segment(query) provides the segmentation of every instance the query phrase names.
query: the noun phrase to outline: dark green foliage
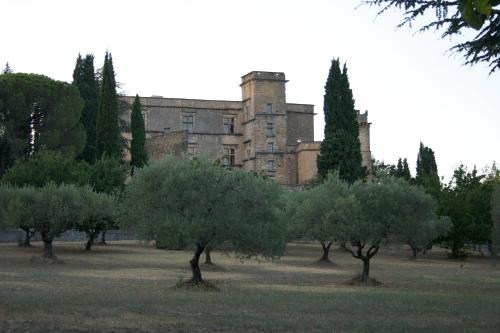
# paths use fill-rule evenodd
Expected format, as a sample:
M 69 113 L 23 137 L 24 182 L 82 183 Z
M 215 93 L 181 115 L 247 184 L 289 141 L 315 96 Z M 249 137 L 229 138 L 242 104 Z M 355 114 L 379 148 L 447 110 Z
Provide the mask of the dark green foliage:
M 95 162 L 95 164 L 90 167 L 89 183 L 96 192 L 110 194 L 120 195 L 123 189 L 127 173 L 127 169 L 122 165 L 118 159 L 114 158 L 103 157 Z
M 404 180 L 410 181 L 411 179 L 411 174 L 409 168 L 408 163 L 406 158 L 404 158 L 403 163 L 402 175 L 401 175 Z
M 363 262 L 363 272 L 358 280 L 364 283 L 369 282 L 369 270 L 371 258 L 376 255 L 383 244 L 403 239 L 405 242 L 417 240 L 413 235 L 408 236 L 408 228 L 412 228 L 413 234 L 419 236 L 418 240 L 422 239 L 430 239 L 434 236 L 433 229 L 426 226 L 436 220 L 434 206 L 432 198 L 421 190 L 412 186 L 404 180 L 391 177 L 387 177 L 375 182 L 366 182 L 359 181 L 353 184 L 351 190 L 356 202 L 351 204 L 352 209 L 345 210 L 350 215 L 346 223 L 340 224 L 338 233 L 345 249 L 355 257 Z
M 428 193 L 432 195 L 437 199 L 441 190 L 441 184 L 439 179 L 436 161 L 434 151 L 430 148 L 420 143 L 418 157 L 417 155 L 416 175 L 415 182 L 416 184 L 424 187 Z
M 78 158 L 92 164 L 96 159 L 97 152 L 96 135 L 96 118 L 99 100 L 98 91 L 98 84 L 95 73 L 94 66 L 94 57 L 92 54 L 88 54 L 83 60 L 79 54 L 77 59 L 75 69 L 73 75 L 73 84 L 77 87 L 84 102 L 84 106 L 82 111 L 81 120 L 86 132 L 86 140 L 85 147 Z
M 333 59 L 328 78 L 325 85 L 324 106 L 325 123 L 324 138 L 320 148 L 320 154 L 317 159 L 318 173 L 320 177 L 325 178 L 329 171 L 337 171 L 341 179 L 351 183 L 366 176 L 366 171 L 362 166 L 362 161 L 359 138 L 359 129 L 352 91 L 349 84 L 346 65 L 340 71 L 340 64 L 338 59 Z
M 2 230 L 16 227 L 16 221 L 19 214 L 20 213 L 18 200 L 15 195 L 15 190 L 12 186 L 0 185 L 0 230 Z
M 115 222 L 115 211 L 117 204 L 114 197 L 103 193 L 97 193 L 89 187 L 83 187 L 80 192 L 80 198 L 82 206 L 85 211 L 83 212 L 84 218 L 80 219 L 75 225 L 75 229 L 82 232 L 85 232 L 87 236 L 87 241 L 84 248 L 89 251 L 94 243 L 99 233 L 104 230 L 109 229 L 107 228 Z
M 144 166 L 147 162 L 147 158 L 146 153 L 144 148 L 145 140 L 145 126 L 143 116 L 142 116 L 140 100 L 138 95 L 136 95 L 133 105 L 132 109 L 131 118 L 131 131 L 132 135 L 131 146 L 131 164 L 132 172 L 135 167 L 140 168 Z
M 289 196 L 287 211 L 288 219 L 290 221 L 291 235 L 295 238 L 307 238 L 316 240 L 321 243 L 323 250 L 323 256 L 319 259 L 326 262 L 330 261 L 329 256 L 331 244 L 339 239 L 339 225 L 349 223 L 351 216 L 349 210 L 353 209 L 353 205 L 350 199 L 347 184 L 339 180 L 337 174 L 329 174 L 323 183 L 309 190 L 293 191 Z
M 449 38 L 469 32 L 472 28 L 480 31 L 474 37 L 453 46 L 450 50 L 453 52 L 462 53 L 465 58 L 465 64 L 475 65 L 484 62 L 489 64 L 492 73 L 500 68 L 500 0 L 465 0 L 453 1 L 431 0 L 427 1 L 415 0 L 363 0 L 362 3 L 381 7 L 380 14 L 391 8 L 396 8 L 404 11 L 403 21 L 397 27 L 409 26 L 423 18 L 427 19 L 434 16 L 429 22 L 424 24 L 419 30 L 421 32 L 429 30 L 442 31 L 442 38 Z
M 115 76 L 111 54 L 106 53 L 102 75 L 101 90 L 99 104 L 96 121 L 96 131 L 97 153 L 97 157 L 105 156 L 120 159 L 122 155 L 121 142 L 121 136 L 119 128 L 118 109 L 118 100 L 116 90 L 116 85 Z
M 2 177 L 2 182 L 18 187 L 28 186 L 41 187 L 49 183 L 53 183 L 58 185 L 63 184 L 70 184 L 83 185 L 88 183 L 90 168 L 87 163 L 75 161 L 71 155 L 67 156 L 58 152 L 42 151 L 30 157 L 28 160 L 18 160 Z
M 490 239 L 492 230 L 491 201 L 492 195 L 494 188 L 494 183 L 485 181 L 485 175 L 479 175 L 476 169 L 469 171 L 462 164 L 454 172 L 454 176 L 448 185 L 444 187 L 440 200 L 440 214 L 450 216 L 453 225 L 450 231 L 444 239 L 448 244 L 451 250 L 451 256 L 455 258 L 467 256 L 466 250 L 472 245 L 486 244 Z
M 392 170 L 391 171 L 390 175 L 400 178 L 402 178 L 406 180 L 406 181 L 410 181 L 411 179 L 411 175 L 408 164 L 406 158 L 403 159 L 399 158 L 397 164 L 397 166 Z
M 402 177 L 403 173 L 403 165 L 402 160 L 403 159 L 399 158 L 397 163 L 396 170 L 394 176 L 398 177 Z
M 373 169 L 373 173 L 376 178 L 381 178 L 389 176 L 394 176 L 396 172 L 396 166 L 392 164 L 388 164 L 383 161 L 372 159 Z
M 498 182 L 495 187 L 492 197 L 492 217 L 493 227 L 491 239 L 492 241 L 494 251 L 498 254 L 500 254 L 500 182 Z
M 0 175 L 18 159 L 25 159 L 42 149 L 59 151 L 63 153 L 79 154 L 83 148 L 85 141 L 85 133 L 80 122 L 81 110 L 83 106 L 83 102 L 77 89 L 67 83 L 56 81 L 42 75 L 17 73 L 0 75 Z
M 195 246 L 194 257 L 190 262 L 193 275 L 192 284 L 198 284 L 203 282 L 198 264 L 200 256 L 207 246 L 216 246 L 224 242 L 230 243 L 233 250 L 241 256 L 261 255 L 270 257 L 282 254 L 285 245 L 286 229 L 283 213 L 282 192 L 280 187 L 273 182 L 239 170 L 231 170 L 215 166 L 212 162 L 201 160 L 178 160 L 169 156 L 161 162 L 157 162 L 137 171 L 126 188 L 122 205 L 123 213 L 121 221 L 125 228 L 131 229 L 143 238 L 160 241 L 161 245 L 169 248 L 191 244 Z M 168 238 L 159 238 L 166 234 Z

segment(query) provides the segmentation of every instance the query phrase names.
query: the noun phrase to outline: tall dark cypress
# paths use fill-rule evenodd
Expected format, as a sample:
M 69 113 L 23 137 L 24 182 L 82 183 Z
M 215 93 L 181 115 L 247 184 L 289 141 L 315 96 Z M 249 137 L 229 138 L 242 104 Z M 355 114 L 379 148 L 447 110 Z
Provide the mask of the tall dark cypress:
M 416 173 L 416 177 L 415 181 L 417 185 L 420 185 L 424 187 L 428 193 L 436 197 L 439 195 L 441 188 L 435 156 L 434 151 L 430 148 L 426 146 L 421 142 L 419 148 L 419 152 L 417 158 Z
M 81 120 L 86 132 L 86 143 L 83 152 L 79 155 L 79 159 L 84 160 L 89 163 L 94 163 L 97 154 L 96 131 L 96 115 L 97 115 L 99 99 L 98 94 L 98 84 L 94 67 L 94 55 L 88 54 L 83 60 L 79 53 L 76 63 L 75 69 L 73 75 L 73 84 L 78 88 L 85 103 L 82 112 Z
M 102 75 L 101 91 L 100 96 L 96 124 L 97 159 L 105 156 L 120 159 L 122 155 L 121 146 L 121 136 L 119 128 L 118 109 L 118 100 L 116 90 L 116 84 L 111 53 L 106 52 Z
M 131 160 L 132 172 L 135 167 L 140 168 L 146 164 L 147 160 L 146 154 L 144 149 L 145 139 L 145 125 L 141 110 L 141 106 L 139 97 L 140 96 L 136 95 L 133 105 L 132 109 L 131 118 L 131 131 L 132 135 L 131 148 Z
M 402 177 L 403 175 L 403 163 L 401 158 L 398 159 L 396 170 L 395 173 L 396 178 L 397 177 Z
M 359 129 L 352 91 L 349 84 L 346 65 L 340 71 L 340 64 L 338 59 L 333 59 L 327 81 L 325 86 L 324 107 L 325 124 L 324 139 L 320 148 L 320 154 L 317 159 L 318 173 L 320 177 L 325 177 L 328 172 L 336 170 L 339 174 L 340 178 L 351 183 L 358 179 L 363 178 L 366 174 L 366 170 L 362 166 L 362 161 L 359 138 Z
M 411 173 L 409 169 L 408 163 L 406 158 L 405 157 L 403 161 L 402 178 L 403 178 L 408 181 L 411 181 Z

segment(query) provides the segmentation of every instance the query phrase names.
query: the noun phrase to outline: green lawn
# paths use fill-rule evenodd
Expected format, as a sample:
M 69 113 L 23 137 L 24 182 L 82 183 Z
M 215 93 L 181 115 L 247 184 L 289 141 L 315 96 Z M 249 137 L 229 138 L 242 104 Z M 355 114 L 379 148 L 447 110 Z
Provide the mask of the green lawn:
M 372 260 L 371 275 L 383 283 L 383 287 L 352 287 L 346 282 L 361 269 L 361 264 L 349 255 L 336 249 L 332 251 L 333 266 L 318 265 L 314 262 L 320 255 L 320 247 L 315 244 L 290 244 L 284 257 L 274 262 L 241 261 L 217 252 L 212 257 L 220 269 L 203 272 L 205 278 L 213 282 L 220 288 L 220 292 L 197 291 L 172 288 L 177 282 L 190 276 L 188 262 L 192 253 L 179 251 L 164 251 L 131 242 L 116 242 L 109 246 L 96 248 L 90 253 L 83 252 L 81 243 L 56 243 L 56 253 L 64 263 L 52 265 L 30 262 L 32 255 L 38 256 L 41 249 L 40 242 L 32 249 L 20 248 L 12 244 L 0 245 L 0 332 L 417 332 L 500 332 L 500 267 L 490 260 L 475 257 L 464 262 L 447 260 L 444 251 L 433 251 L 427 257 L 414 262 L 407 259 L 410 253 L 406 248 L 384 250 Z

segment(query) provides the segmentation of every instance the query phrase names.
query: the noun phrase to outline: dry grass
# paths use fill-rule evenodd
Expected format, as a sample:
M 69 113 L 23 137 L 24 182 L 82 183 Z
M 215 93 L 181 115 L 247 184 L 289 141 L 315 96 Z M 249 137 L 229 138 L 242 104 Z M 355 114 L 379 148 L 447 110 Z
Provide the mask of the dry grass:
M 20 248 L 13 244 L 0 245 L 0 332 L 389 332 L 494 332 L 500 329 L 500 270 L 493 261 L 477 258 L 462 262 L 447 260 L 444 251 L 433 251 L 424 259 L 410 262 L 408 249 L 393 248 L 382 251 L 372 262 L 371 275 L 384 284 L 380 287 L 360 287 L 349 285 L 349 280 L 361 270 L 361 263 L 337 249 L 332 250 L 333 266 L 317 264 L 322 249 L 315 244 L 290 244 L 284 257 L 274 262 L 240 261 L 229 256 L 214 252 L 212 257 L 218 268 L 203 272 L 204 276 L 216 286 L 219 292 L 198 291 L 172 288 L 182 280 L 190 277 L 188 261 L 192 253 L 177 251 L 164 251 L 131 242 L 117 242 L 107 247 L 97 247 L 90 253 L 84 252 L 82 244 L 70 243 L 56 243 L 56 252 L 64 264 L 49 265 L 29 260 L 41 250 L 41 243 L 34 248 Z

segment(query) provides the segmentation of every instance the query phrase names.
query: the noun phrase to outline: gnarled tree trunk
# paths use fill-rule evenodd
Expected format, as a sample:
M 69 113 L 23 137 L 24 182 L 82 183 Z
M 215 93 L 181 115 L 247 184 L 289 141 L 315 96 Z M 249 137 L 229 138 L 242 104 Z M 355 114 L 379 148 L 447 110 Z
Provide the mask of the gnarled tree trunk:
M 25 233 L 24 241 L 18 245 L 22 246 L 27 247 L 32 247 L 31 243 L 30 242 L 31 238 L 33 237 L 36 232 L 34 229 L 32 232 L 31 228 L 27 227 L 21 227 L 21 228 Z
M 43 257 L 54 259 L 55 257 L 54 253 L 53 252 L 53 247 L 52 243 L 53 239 L 53 235 L 50 233 L 44 233 L 42 232 L 41 234 L 43 242 L 44 242 L 44 248 Z
M 318 260 L 321 262 L 331 262 L 331 260 L 329 258 L 329 254 L 332 243 L 333 242 L 324 243 L 326 242 L 320 241 L 323 250 L 323 254 L 322 257 Z
M 107 230 L 103 230 L 101 234 L 101 241 L 98 243 L 101 245 L 107 245 L 106 238 L 106 236 Z
M 202 246 L 200 243 L 196 243 L 196 247 L 195 252 L 193 257 L 190 261 L 190 265 L 192 270 L 192 277 L 191 282 L 193 285 L 197 285 L 203 283 L 203 281 L 201 273 L 199 266 L 199 260 L 202 253 L 206 246 Z
M 95 242 L 96 237 L 97 238 L 99 231 L 95 231 L 93 232 L 88 232 L 87 235 L 88 239 L 85 245 L 85 249 L 86 251 L 90 251 L 92 246 Z
M 214 265 L 214 264 L 211 259 L 211 254 L 212 248 L 211 246 L 207 246 L 205 250 L 205 264 L 208 265 Z
M 363 270 L 361 276 L 361 281 L 363 282 L 367 282 L 369 278 L 370 264 L 370 258 L 364 257 L 363 259 L 362 257 L 363 266 Z

